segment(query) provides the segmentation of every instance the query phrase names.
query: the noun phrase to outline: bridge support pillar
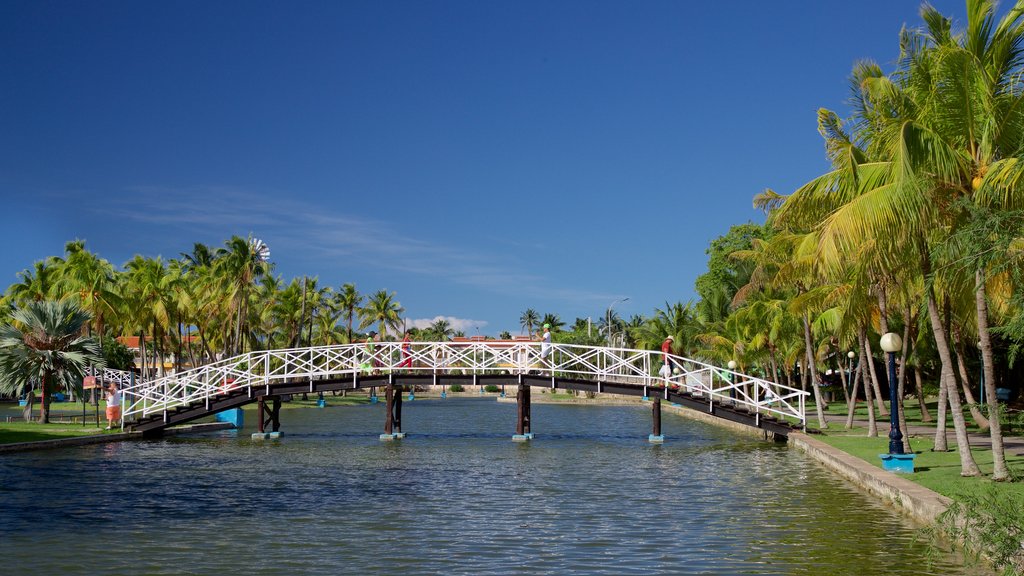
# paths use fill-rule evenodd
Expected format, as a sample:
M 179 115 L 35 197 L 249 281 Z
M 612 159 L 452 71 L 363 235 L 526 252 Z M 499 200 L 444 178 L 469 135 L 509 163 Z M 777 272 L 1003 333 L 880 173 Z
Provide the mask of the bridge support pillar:
M 396 391 L 394 387 L 393 383 L 389 382 L 385 390 L 385 404 L 386 408 L 385 429 L 385 433 L 380 435 L 380 440 L 392 440 L 404 438 L 404 434 L 401 431 L 401 390 Z
M 655 397 L 652 403 L 652 412 L 653 430 L 648 439 L 651 443 L 664 443 L 664 436 L 661 430 L 661 398 Z
M 517 398 L 517 422 L 516 433 L 513 437 L 513 441 L 521 441 L 532 440 L 534 436 L 531 430 L 531 406 L 530 401 L 531 387 L 521 383 L 518 385 Z
M 260 397 L 257 401 L 258 408 L 257 423 L 257 431 L 250 436 L 253 440 L 274 439 L 281 437 L 280 426 L 280 416 L 281 400 L 280 396 L 272 396 L 268 407 L 267 397 Z M 266 431 L 269 423 L 270 431 Z

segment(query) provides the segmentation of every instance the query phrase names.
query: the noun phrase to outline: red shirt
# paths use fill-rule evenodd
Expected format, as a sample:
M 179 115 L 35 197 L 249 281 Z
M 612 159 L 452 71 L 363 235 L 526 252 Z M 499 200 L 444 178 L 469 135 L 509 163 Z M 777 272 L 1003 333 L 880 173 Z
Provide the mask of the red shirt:
M 672 341 L 666 339 L 663 343 L 661 347 L 662 352 L 667 356 L 671 351 Z

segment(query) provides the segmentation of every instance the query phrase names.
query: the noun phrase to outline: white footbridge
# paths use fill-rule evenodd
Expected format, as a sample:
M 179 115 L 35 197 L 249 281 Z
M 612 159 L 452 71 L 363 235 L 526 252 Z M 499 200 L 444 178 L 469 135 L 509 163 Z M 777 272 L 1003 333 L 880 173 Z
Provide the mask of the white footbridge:
M 123 414 L 130 427 L 145 429 L 177 424 L 272 395 L 383 387 L 389 384 L 409 386 L 485 385 L 489 384 L 530 386 L 661 398 L 758 426 L 765 420 L 792 428 L 805 428 L 807 392 L 767 380 L 675 355 L 668 355 L 670 369 L 664 369 L 666 356 L 659 351 L 590 346 L 554 344 L 544 358 L 540 342 L 471 341 L 467 342 L 379 342 L 250 352 L 172 375 L 148 380 L 120 381 L 124 394 Z

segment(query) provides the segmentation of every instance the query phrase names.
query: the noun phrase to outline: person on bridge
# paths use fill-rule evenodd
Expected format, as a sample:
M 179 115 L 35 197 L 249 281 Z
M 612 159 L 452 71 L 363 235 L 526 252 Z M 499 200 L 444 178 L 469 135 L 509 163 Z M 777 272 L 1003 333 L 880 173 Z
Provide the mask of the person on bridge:
M 111 383 L 107 390 L 106 399 L 106 416 L 108 423 L 106 430 L 111 430 L 115 423 L 121 419 L 121 407 L 122 397 L 121 393 L 118 389 L 116 383 Z
M 543 329 L 543 333 L 540 339 L 541 343 L 541 365 L 550 367 L 550 357 L 552 348 L 552 344 L 550 330 L 550 324 L 544 324 Z
M 376 371 L 377 362 L 374 356 L 375 350 L 375 339 L 376 333 L 372 331 L 369 332 L 364 344 L 364 352 L 363 361 L 360 366 L 362 371 L 368 373 L 372 371 L 375 375 Z
M 663 353 L 663 365 L 659 373 L 668 381 L 677 368 L 675 361 L 671 358 L 672 348 L 674 341 L 674 336 L 668 335 L 662 344 L 661 349 Z
M 402 342 L 401 349 L 402 360 L 398 367 L 401 368 L 412 368 L 411 343 L 411 336 L 409 331 L 406 331 Z

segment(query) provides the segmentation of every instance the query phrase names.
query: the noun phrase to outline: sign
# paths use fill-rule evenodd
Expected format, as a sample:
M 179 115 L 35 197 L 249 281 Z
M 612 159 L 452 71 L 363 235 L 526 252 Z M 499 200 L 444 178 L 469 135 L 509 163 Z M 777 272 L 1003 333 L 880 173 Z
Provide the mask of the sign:
M 87 389 L 98 388 L 99 386 L 95 377 L 93 376 L 88 376 L 83 379 L 83 389 Z

